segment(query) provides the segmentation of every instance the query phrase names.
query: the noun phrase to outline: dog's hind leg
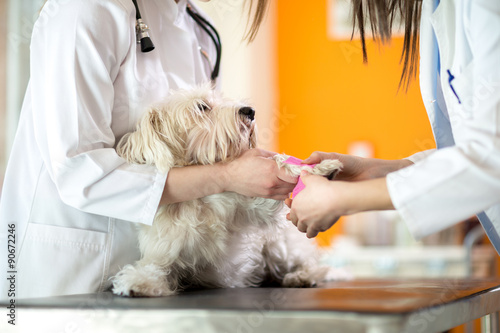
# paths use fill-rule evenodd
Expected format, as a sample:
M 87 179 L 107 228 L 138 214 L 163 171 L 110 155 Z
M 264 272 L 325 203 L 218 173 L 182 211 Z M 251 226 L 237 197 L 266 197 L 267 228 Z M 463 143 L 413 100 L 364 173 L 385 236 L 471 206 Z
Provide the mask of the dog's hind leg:
M 168 281 L 170 271 L 154 263 L 141 260 L 132 265 L 126 265 L 113 279 L 113 293 L 118 295 L 134 297 L 146 296 L 150 297 L 159 296 L 168 296 L 176 293 L 176 288 Z
M 305 235 L 297 231 L 295 227 L 288 221 L 284 221 L 279 232 L 270 237 L 265 246 L 264 255 L 268 270 L 271 276 L 271 280 L 279 283 L 284 287 L 313 287 L 321 282 L 341 277 L 336 274 L 332 275 L 332 267 L 324 266 L 319 264 L 319 251 L 314 241 L 305 237 Z

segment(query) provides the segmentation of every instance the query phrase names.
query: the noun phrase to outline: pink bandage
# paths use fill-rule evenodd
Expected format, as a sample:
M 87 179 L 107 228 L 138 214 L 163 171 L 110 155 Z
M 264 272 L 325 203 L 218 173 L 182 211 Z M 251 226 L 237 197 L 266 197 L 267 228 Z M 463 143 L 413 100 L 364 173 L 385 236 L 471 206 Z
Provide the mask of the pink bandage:
M 288 159 L 284 161 L 284 163 L 292 165 L 305 166 L 312 168 L 317 164 L 301 164 L 302 160 L 299 159 L 294 157 L 289 157 Z M 292 194 L 292 198 L 296 197 L 305 187 L 305 186 L 300 177 L 299 175 L 298 182 L 293 190 Z

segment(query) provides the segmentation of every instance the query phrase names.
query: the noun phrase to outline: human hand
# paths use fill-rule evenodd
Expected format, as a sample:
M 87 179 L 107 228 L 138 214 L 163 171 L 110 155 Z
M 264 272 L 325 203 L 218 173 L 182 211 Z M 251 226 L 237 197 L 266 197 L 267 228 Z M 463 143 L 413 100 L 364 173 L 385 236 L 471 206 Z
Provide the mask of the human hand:
M 300 231 L 306 233 L 308 238 L 316 237 L 319 232 L 326 231 L 336 223 L 340 217 L 346 213 L 343 209 L 341 190 L 342 182 L 334 181 L 330 181 L 321 176 L 312 175 L 303 170 L 300 177 L 306 187 L 292 200 L 288 198 L 285 202 L 291 209 L 287 217 Z
M 291 209 L 287 217 L 300 231 L 306 233 L 308 238 L 314 237 L 320 232 L 325 231 L 336 223 L 340 216 L 352 214 L 365 211 L 380 210 L 389 210 L 394 208 L 387 186 L 385 177 L 359 182 L 329 181 L 324 177 L 308 174 L 305 170 L 300 175 L 305 187 L 293 200 L 288 199 L 285 202 Z
M 319 163 L 324 160 L 329 159 L 336 159 L 340 161 L 343 165 L 342 170 L 336 174 L 335 180 L 355 181 L 369 179 L 367 173 L 368 167 L 366 159 L 359 157 L 350 155 L 346 155 L 337 153 L 329 153 L 316 151 L 312 153 L 310 157 L 302 161 L 302 163 L 307 164 L 315 164 Z
M 360 181 L 378 178 L 386 176 L 389 173 L 413 164 L 408 160 L 386 160 L 371 158 L 364 158 L 356 156 L 336 153 L 315 152 L 309 157 L 301 162 L 305 164 L 315 164 L 327 159 L 338 159 L 343 165 L 342 169 L 335 177 L 336 180 L 351 181 Z
M 297 183 L 297 177 L 289 176 L 284 169 L 280 169 L 274 160 L 269 157 L 276 155 L 275 153 L 259 149 L 252 149 L 245 152 L 237 159 L 225 164 L 226 185 L 224 190 L 233 192 L 252 197 L 258 197 L 269 198 L 277 200 L 283 200 L 287 198 Z

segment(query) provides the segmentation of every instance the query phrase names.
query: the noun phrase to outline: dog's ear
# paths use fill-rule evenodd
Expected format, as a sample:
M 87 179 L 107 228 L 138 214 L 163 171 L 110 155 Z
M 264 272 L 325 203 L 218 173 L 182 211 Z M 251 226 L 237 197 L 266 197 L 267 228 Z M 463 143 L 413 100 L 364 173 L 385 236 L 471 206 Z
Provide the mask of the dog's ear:
M 249 146 L 252 150 L 252 148 L 257 148 L 258 144 L 257 126 L 255 124 L 254 126 L 251 130 L 251 132 L 249 140 Z
M 148 112 L 141 120 L 138 124 L 134 132 L 126 134 L 119 142 L 116 149 L 119 155 L 124 158 L 130 163 L 145 164 L 153 164 L 161 171 L 166 172 L 174 166 L 175 158 L 169 146 L 166 142 L 165 134 L 163 132 L 165 129 L 162 124 L 163 120 L 161 117 L 159 110 L 153 109 Z

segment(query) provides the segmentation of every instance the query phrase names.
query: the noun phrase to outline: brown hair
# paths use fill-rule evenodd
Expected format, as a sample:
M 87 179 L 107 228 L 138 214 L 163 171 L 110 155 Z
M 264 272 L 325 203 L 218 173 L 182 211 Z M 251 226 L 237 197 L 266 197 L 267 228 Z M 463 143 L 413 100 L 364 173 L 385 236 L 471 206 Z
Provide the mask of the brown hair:
M 352 0 L 353 32 L 357 28 L 360 34 L 363 52 L 363 61 L 367 63 L 367 55 L 365 39 L 365 26 L 368 14 L 369 24 L 372 31 L 372 36 L 374 40 L 378 40 L 384 43 L 390 40 L 392 33 L 392 26 L 396 15 L 400 15 L 404 24 L 404 45 L 400 61 L 404 64 L 400 80 L 399 87 L 403 86 L 407 89 L 412 79 L 416 77 L 418 64 L 419 29 L 420 25 L 421 9 L 422 0 Z
M 255 39 L 258 32 L 259 28 L 263 21 L 267 12 L 269 5 L 270 0 L 248 0 L 249 5 L 248 6 L 248 17 L 252 17 L 252 11 L 254 11 L 252 24 L 247 30 L 247 32 L 244 38 L 249 42 L 251 42 Z M 255 11 L 254 9 L 255 6 Z

